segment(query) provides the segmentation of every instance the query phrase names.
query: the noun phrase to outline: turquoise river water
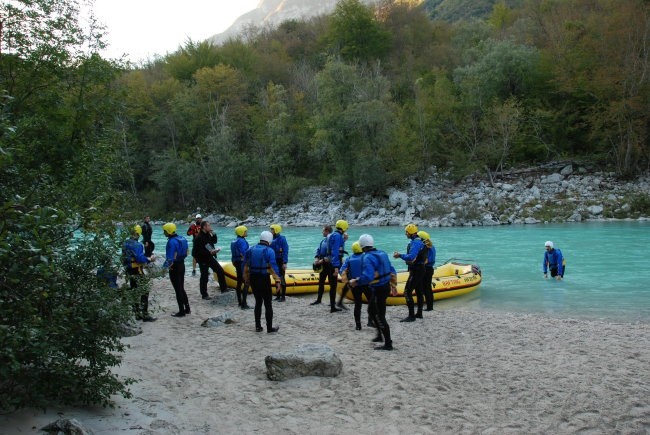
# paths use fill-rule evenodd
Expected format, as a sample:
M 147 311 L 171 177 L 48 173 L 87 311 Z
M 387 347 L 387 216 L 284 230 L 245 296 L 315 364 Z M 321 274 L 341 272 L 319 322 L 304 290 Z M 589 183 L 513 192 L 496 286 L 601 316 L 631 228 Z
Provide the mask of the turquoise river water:
M 483 227 L 420 228 L 430 233 L 437 250 L 436 265 L 452 258 L 471 260 L 483 270 L 483 283 L 479 289 L 467 295 L 440 301 L 436 309 L 457 309 L 541 313 L 555 317 L 596 319 L 630 322 L 650 322 L 650 222 L 592 222 L 573 224 L 553 224 Z M 321 228 L 289 228 L 282 229 L 290 245 L 289 268 L 310 268 L 314 252 L 321 239 Z M 404 252 L 407 242 L 402 227 L 351 227 L 346 248 L 364 232 L 373 235 L 377 247 L 390 253 L 396 250 Z M 541 270 L 545 240 L 552 240 L 562 251 L 567 261 L 567 270 L 564 281 L 545 280 Z M 230 261 L 230 242 L 235 236 L 232 228 L 215 227 L 223 253 L 218 256 L 220 261 Z M 154 239 L 157 256 L 164 256 L 165 239 L 161 227 L 154 227 Z M 249 228 L 249 243 L 256 243 L 263 228 Z M 395 260 L 397 270 L 405 269 L 403 262 Z M 179 233 L 184 234 L 187 228 L 179 225 Z

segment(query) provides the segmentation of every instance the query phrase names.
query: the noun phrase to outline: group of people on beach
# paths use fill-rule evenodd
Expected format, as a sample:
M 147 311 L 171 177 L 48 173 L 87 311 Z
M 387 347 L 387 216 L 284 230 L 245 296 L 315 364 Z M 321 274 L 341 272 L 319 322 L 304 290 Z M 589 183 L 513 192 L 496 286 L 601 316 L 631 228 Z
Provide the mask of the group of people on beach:
M 352 254 L 346 258 L 345 244 L 348 239 L 348 221 L 338 219 L 333 230 L 332 225 L 323 225 L 322 238 L 316 250 L 312 267 L 319 275 L 317 299 L 309 305 L 321 305 L 326 282 L 329 286 L 330 313 L 334 313 L 346 309 L 342 302 L 348 291 L 352 292 L 354 303 L 354 316 L 357 331 L 361 329 L 361 309 L 364 296 L 368 304 L 369 325 L 376 327 L 377 335 L 372 341 L 382 343 L 376 350 L 393 350 L 390 329 L 385 317 L 387 297 L 397 295 L 397 273 L 386 252 L 377 249 L 371 234 L 364 234 L 352 244 Z M 261 232 L 258 243 L 250 247 L 247 240 L 248 228 L 242 225 L 235 227 L 235 238 L 231 243 L 231 260 L 236 270 L 237 282 L 235 290 L 240 309 L 248 309 L 247 296 L 250 287 L 255 298 L 254 315 L 256 332 L 262 332 L 261 311 L 264 306 L 267 333 L 276 333 L 279 328 L 273 325 L 273 295 L 271 281 L 272 276 L 276 287 L 275 301 L 282 302 L 286 301 L 286 284 L 285 275 L 288 261 L 289 247 L 280 224 L 271 224 L 269 229 Z M 434 298 L 432 284 L 436 251 L 429 234 L 418 229 L 417 225 L 409 222 L 404 229 L 408 242 L 405 253 L 395 252 L 391 255 L 404 261 L 410 272 L 403 291 L 409 314 L 400 322 L 412 322 L 423 317 L 423 311 L 432 311 Z M 215 257 L 222 249 L 216 246 L 218 239 L 210 224 L 198 213 L 186 233 L 192 237 L 192 275 L 196 274 L 197 264 L 200 272 L 199 290 L 203 299 L 210 299 L 207 288 L 210 270 L 216 273 L 221 293 L 228 291 L 224 270 Z M 163 231 L 167 239 L 164 267 L 174 288 L 179 309 L 172 317 L 183 317 L 191 313 L 188 298 L 184 287 L 185 259 L 190 251 L 186 238 L 178 234 L 176 225 L 170 222 L 163 225 Z M 132 288 L 137 287 L 137 276 L 144 274 L 143 267 L 155 260 L 151 226 L 147 216 L 142 226 L 136 225 L 131 228 L 131 237 L 125 241 L 123 248 L 123 262 Z M 563 279 L 565 265 L 561 251 L 546 241 L 543 265 L 544 277 L 550 272 L 552 278 Z M 136 318 L 146 321 L 157 320 L 148 313 L 148 292 L 143 292 L 139 305 L 134 306 Z M 343 285 L 340 301 L 336 301 L 337 286 L 340 281 Z M 138 243 L 141 235 L 144 243 Z

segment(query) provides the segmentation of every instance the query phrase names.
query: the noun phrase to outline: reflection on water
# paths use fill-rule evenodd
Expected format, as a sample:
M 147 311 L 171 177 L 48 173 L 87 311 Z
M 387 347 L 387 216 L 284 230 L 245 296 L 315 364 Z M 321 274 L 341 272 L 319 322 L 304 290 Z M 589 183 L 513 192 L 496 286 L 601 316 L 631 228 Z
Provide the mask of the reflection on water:
M 581 317 L 595 319 L 650 322 L 650 268 L 648 262 L 650 251 L 650 222 L 608 222 L 602 223 L 559 224 L 506 226 L 475 228 L 422 228 L 430 233 L 437 250 L 437 265 L 450 258 L 473 259 L 483 269 L 483 283 L 479 290 L 464 296 L 440 301 L 437 309 L 499 310 L 518 312 L 542 313 L 560 317 Z M 295 228 L 287 227 L 282 230 L 290 245 L 289 268 L 309 268 L 316 248 L 321 238 L 320 228 Z M 404 253 L 407 242 L 402 227 L 351 227 L 349 231 L 350 238 L 347 247 L 362 234 L 367 232 L 373 235 L 377 247 L 391 253 L 396 250 Z M 565 281 L 544 280 L 541 269 L 545 240 L 553 240 L 567 259 L 567 272 Z M 234 237 L 233 229 L 216 227 L 223 253 L 218 257 L 222 261 L 230 261 L 229 244 Z M 165 240 L 161 228 L 155 227 L 154 234 L 157 255 L 164 255 Z M 249 228 L 249 243 L 255 243 L 263 228 Z M 398 270 L 406 269 L 402 261 L 394 260 L 394 264 Z M 179 226 L 179 233 L 184 234 L 186 227 Z

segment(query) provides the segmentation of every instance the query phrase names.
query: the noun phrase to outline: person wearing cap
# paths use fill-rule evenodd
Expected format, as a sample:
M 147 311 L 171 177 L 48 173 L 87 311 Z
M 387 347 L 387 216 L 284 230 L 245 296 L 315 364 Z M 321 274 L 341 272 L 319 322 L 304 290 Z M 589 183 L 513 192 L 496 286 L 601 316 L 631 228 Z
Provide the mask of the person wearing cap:
M 315 253 L 313 265 L 313 270 L 319 274 L 318 288 L 317 299 L 309 305 L 316 305 L 321 304 L 322 298 L 324 291 L 325 280 L 328 278 L 329 270 L 329 265 L 326 265 L 325 260 L 327 253 L 328 240 L 332 232 L 332 228 L 329 224 L 323 225 L 322 236 L 323 236 Z
M 239 305 L 241 309 L 249 309 L 247 302 L 248 289 L 249 287 L 244 278 L 244 265 L 245 255 L 249 248 L 249 245 L 246 239 L 247 235 L 247 227 L 242 225 L 235 227 L 236 239 L 231 242 L 231 260 L 236 270 L 237 278 L 236 293 Z
M 344 286 L 339 304 L 342 304 L 342 300 L 346 293 L 349 286 L 349 281 L 355 277 L 361 276 L 363 262 L 363 252 L 358 240 L 352 244 L 352 250 L 353 254 L 346 259 L 340 270 L 340 278 Z M 354 299 L 354 314 L 356 330 L 361 330 L 361 313 L 362 299 L 365 294 L 369 304 L 369 318 L 372 318 L 371 309 L 375 305 L 371 303 L 372 301 L 371 292 L 369 286 L 357 285 L 352 291 Z
M 193 269 L 192 270 L 192 276 L 196 276 L 196 271 L 197 261 L 195 253 L 195 244 L 194 242 L 201 231 L 202 214 L 196 214 L 195 218 L 195 222 L 192 223 L 188 229 L 186 234 L 192 237 L 193 244 L 192 245 L 192 255 L 193 259 L 192 264 Z
M 350 286 L 354 289 L 358 286 L 369 286 L 372 294 L 369 303 L 373 305 L 369 307 L 369 313 L 371 312 L 374 317 L 374 322 L 377 329 L 377 337 L 373 338 L 373 342 L 384 342 L 383 346 L 375 347 L 376 350 L 393 350 L 390 328 L 386 320 L 386 300 L 389 294 L 393 296 L 397 296 L 397 274 L 389 259 L 388 255 L 383 251 L 379 250 L 374 247 L 374 240 L 372 236 L 368 234 L 363 234 L 359 239 L 359 244 L 363 251 L 362 268 L 361 274 L 349 281 Z
M 195 240 L 195 257 L 199 265 L 200 275 L 199 287 L 201 296 L 205 300 L 210 299 L 208 293 L 207 286 L 209 279 L 209 270 L 212 269 L 217 275 L 221 293 L 225 293 L 227 289 L 224 270 L 216 259 L 216 256 L 221 249 L 215 247 L 218 240 L 216 233 L 212 230 L 210 222 L 206 221 L 201 221 L 201 231 L 197 236 Z
M 418 228 L 415 224 L 411 223 L 405 226 L 405 234 L 409 241 L 406 254 L 401 254 L 395 250 L 393 258 L 401 258 L 408 266 L 409 276 L 405 285 L 404 294 L 408 308 L 409 313 L 407 317 L 401 320 L 401 322 L 413 322 L 417 318 L 422 318 L 422 312 L 424 295 L 422 289 L 425 272 L 425 266 L 428 256 L 427 250 L 423 242 L 418 236 Z M 412 292 L 416 291 L 417 303 L 417 314 L 414 310 L 414 304 Z
M 150 217 L 145 215 L 142 227 L 142 233 L 144 248 L 144 254 L 148 257 L 152 255 L 155 248 L 155 244 L 152 240 L 153 229 L 150 223 Z
M 278 331 L 279 327 L 273 327 L 272 291 L 271 288 L 270 273 L 275 281 L 278 293 L 281 288 L 280 272 L 276 260 L 276 252 L 269 246 L 273 240 L 273 234 L 268 231 L 263 231 L 260 236 L 259 243 L 246 251 L 244 263 L 244 277 L 246 284 L 251 286 L 255 301 L 254 314 L 256 329 L 257 333 L 263 331 L 261 324 L 261 316 L 262 304 L 264 304 L 267 333 L 273 333 Z
M 163 267 L 169 270 L 169 277 L 175 292 L 179 311 L 171 316 L 175 317 L 183 317 L 191 312 L 187 295 L 184 286 L 185 265 L 184 262 L 188 252 L 188 242 L 184 237 L 176 233 L 177 229 L 176 224 L 169 222 L 163 225 L 163 230 L 164 234 L 167 238 L 166 251 L 166 258 Z
M 434 297 L 432 284 L 432 280 L 434 272 L 434 267 L 436 256 L 436 250 L 432 242 L 428 233 L 424 231 L 418 231 L 418 236 L 423 242 L 427 250 L 427 261 L 425 265 L 425 273 L 422 288 L 427 306 L 425 311 L 432 311 L 433 307 Z
M 327 253 L 323 264 L 324 270 L 327 269 L 327 276 L 330 287 L 330 313 L 341 311 L 336 305 L 336 291 L 338 279 L 338 273 L 341 266 L 344 253 L 345 237 L 344 235 L 349 226 L 346 220 L 338 220 L 336 223 L 336 229 L 330 236 L 327 241 Z
M 281 293 L 277 293 L 275 300 L 282 302 L 286 300 L 286 281 L 285 277 L 288 260 L 289 247 L 285 236 L 281 234 L 283 228 L 278 224 L 271 224 L 270 229 L 273 236 L 273 240 L 270 245 L 274 251 L 276 256 L 276 262 L 279 269 L 281 281 Z
M 544 278 L 548 278 L 548 272 L 550 269 L 551 277 L 560 280 L 562 279 L 565 271 L 565 261 L 561 252 L 558 248 L 554 248 L 554 245 L 552 241 L 545 241 L 545 250 L 542 268 L 543 268 Z
M 130 288 L 134 289 L 138 287 L 138 277 L 144 275 L 143 266 L 155 260 L 154 255 L 146 256 L 144 252 L 144 246 L 139 242 L 139 238 L 143 231 L 140 225 L 135 225 L 130 232 L 130 236 L 124 243 L 122 249 L 122 257 L 126 272 L 129 278 Z M 135 304 L 133 308 L 134 310 L 136 319 L 148 322 L 157 320 L 148 314 L 148 304 L 149 292 L 145 289 L 140 296 L 140 304 Z

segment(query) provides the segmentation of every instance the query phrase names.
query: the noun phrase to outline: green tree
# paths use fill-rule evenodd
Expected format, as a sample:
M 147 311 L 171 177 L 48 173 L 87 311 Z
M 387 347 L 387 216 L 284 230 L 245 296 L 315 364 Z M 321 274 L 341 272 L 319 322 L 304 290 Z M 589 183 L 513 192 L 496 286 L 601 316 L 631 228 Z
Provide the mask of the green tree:
M 112 114 L 119 106 L 112 96 L 111 83 L 118 71 L 118 66 L 92 53 L 99 46 L 97 29 L 83 30 L 77 20 L 78 2 L 71 0 L 24 0 L 0 4 L 3 32 L 0 48 L 0 88 L 3 94 L 0 129 L 0 184 L 0 263 L 3 271 L 0 292 L 0 408 L 32 406 L 45 407 L 53 400 L 69 403 L 109 403 L 113 394 L 128 395 L 129 379 L 122 379 L 110 371 L 118 363 L 124 346 L 120 340 L 121 324 L 131 316 L 130 307 L 137 295 L 110 288 L 94 274 L 98 267 L 117 270 L 117 252 L 121 239 L 110 220 L 117 217 L 124 198 L 116 188 L 124 178 L 122 161 L 113 141 Z
M 338 3 L 330 19 L 329 27 L 326 38 L 334 52 L 339 53 L 345 60 L 369 60 L 381 58 L 386 54 L 390 46 L 390 35 L 375 18 L 371 8 L 363 4 L 358 0 L 343 0 Z

